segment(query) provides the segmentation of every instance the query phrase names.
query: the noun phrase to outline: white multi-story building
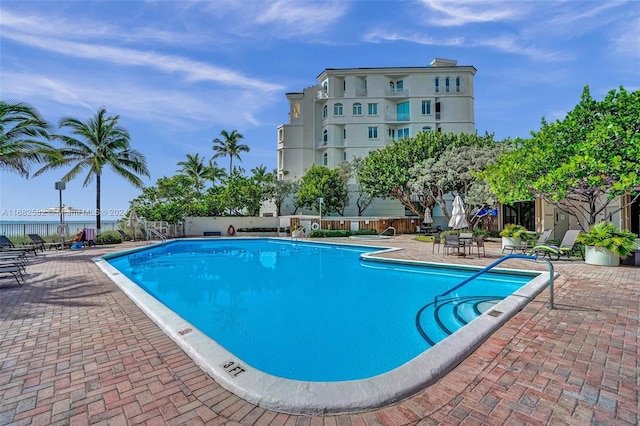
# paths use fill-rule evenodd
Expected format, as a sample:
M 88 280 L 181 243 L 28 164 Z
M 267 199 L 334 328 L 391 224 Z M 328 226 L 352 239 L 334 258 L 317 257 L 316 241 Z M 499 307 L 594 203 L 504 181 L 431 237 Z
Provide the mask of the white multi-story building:
M 435 131 L 461 133 L 475 133 L 473 81 L 476 70 L 473 66 L 458 66 L 455 60 L 436 59 L 424 67 L 325 69 L 317 78 L 320 83 L 299 92 L 285 94 L 290 104 L 289 123 L 278 127 L 278 171 L 281 179 L 300 179 L 312 165 L 323 165 L 332 168 L 355 157 L 366 157 L 371 152 L 404 137 L 412 137 L 423 131 Z M 376 202 L 366 212 L 366 216 L 405 216 L 404 208 L 400 203 L 390 200 Z M 347 208 L 347 215 L 356 215 L 356 208 Z M 287 215 L 289 209 L 285 207 L 282 212 Z

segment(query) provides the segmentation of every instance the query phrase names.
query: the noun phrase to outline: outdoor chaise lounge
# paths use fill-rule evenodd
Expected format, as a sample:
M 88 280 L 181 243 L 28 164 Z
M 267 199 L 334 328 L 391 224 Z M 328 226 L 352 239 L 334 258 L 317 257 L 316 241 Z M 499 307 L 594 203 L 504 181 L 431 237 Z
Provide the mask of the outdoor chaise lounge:
M 42 237 L 37 234 L 28 234 L 29 237 L 37 247 L 44 251 L 45 248 L 50 249 L 54 248 L 58 249 L 62 249 L 64 247 L 63 246 L 62 242 L 46 242 Z
M 0 274 L 9 274 L 13 276 L 16 280 L 20 287 L 25 282 L 24 277 L 22 274 L 22 268 L 19 264 L 15 264 L 11 265 L 3 264 L 5 265 L 0 265 Z
M 549 258 L 555 257 L 555 260 L 559 260 L 561 255 L 565 255 L 569 257 L 573 251 L 578 235 L 582 231 L 578 230 L 568 230 L 565 234 L 559 246 L 549 245 L 539 245 L 532 248 L 528 253 L 538 255 L 549 256 Z
M 532 249 L 537 246 L 544 246 L 547 242 L 550 237 L 553 230 L 551 229 L 545 229 L 541 234 L 536 242 L 532 244 L 527 242 L 523 242 L 520 246 L 510 245 L 505 245 L 502 250 L 502 254 L 508 249 L 511 253 L 518 252 L 524 253 L 527 251 Z
M 21 253 L 33 252 L 36 256 L 38 248 L 34 245 L 22 245 L 16 246 L 9 238 L 4 235 L 0 235 L 0 252 L 23 252 Z

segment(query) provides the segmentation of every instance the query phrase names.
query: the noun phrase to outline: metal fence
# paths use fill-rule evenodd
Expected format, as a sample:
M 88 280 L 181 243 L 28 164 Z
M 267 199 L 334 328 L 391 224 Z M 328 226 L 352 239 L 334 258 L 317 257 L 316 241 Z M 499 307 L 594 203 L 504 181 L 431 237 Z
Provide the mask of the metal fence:
M 56 236 L 60 222 L 0 222 L 0 235 L 4 235 L 10 238 L 26 236 L 29 234 L 37 234 L 43 237 Z M 69 234 L 73 235 L 85 228 L 91 228 L 95 229 L 96 225 L 95 221 L 77 222 L 65 222 L 69 228 Z M 101 222 L 101 232 L 108 231 L 114 231 L 119 229 L 119 223 L 111 221 L 109 222 Z

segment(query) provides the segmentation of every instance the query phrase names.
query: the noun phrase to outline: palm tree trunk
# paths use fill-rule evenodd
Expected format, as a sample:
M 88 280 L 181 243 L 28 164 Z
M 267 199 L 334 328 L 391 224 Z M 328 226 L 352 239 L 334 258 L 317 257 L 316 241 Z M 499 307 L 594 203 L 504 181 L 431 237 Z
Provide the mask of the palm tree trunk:
M 101 174 L 96 172 L 96 230 L 97 228 L 96 234 L 99 235 L 101 234 L 101 207 L 100 202 L 101 196 L 100 192 L 101 184 L 100 186 L 101 180 Z

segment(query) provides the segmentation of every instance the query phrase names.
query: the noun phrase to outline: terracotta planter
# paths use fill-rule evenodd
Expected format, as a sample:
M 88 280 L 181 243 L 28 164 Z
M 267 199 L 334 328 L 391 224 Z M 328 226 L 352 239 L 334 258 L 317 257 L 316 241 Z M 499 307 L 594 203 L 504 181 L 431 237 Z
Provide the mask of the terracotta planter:
M 620 266 L 620 257 L 603 248 L 599 247 L 591 246 L 585 246 L 585 263 L 593 265 L 602 266 Z
M 504 249 L 505 246 L 513 246 L 517 247 L 521 245 L 521 238 L 507 237 L 501 237 L 502 239 L 502 247 L 500 248 Z

